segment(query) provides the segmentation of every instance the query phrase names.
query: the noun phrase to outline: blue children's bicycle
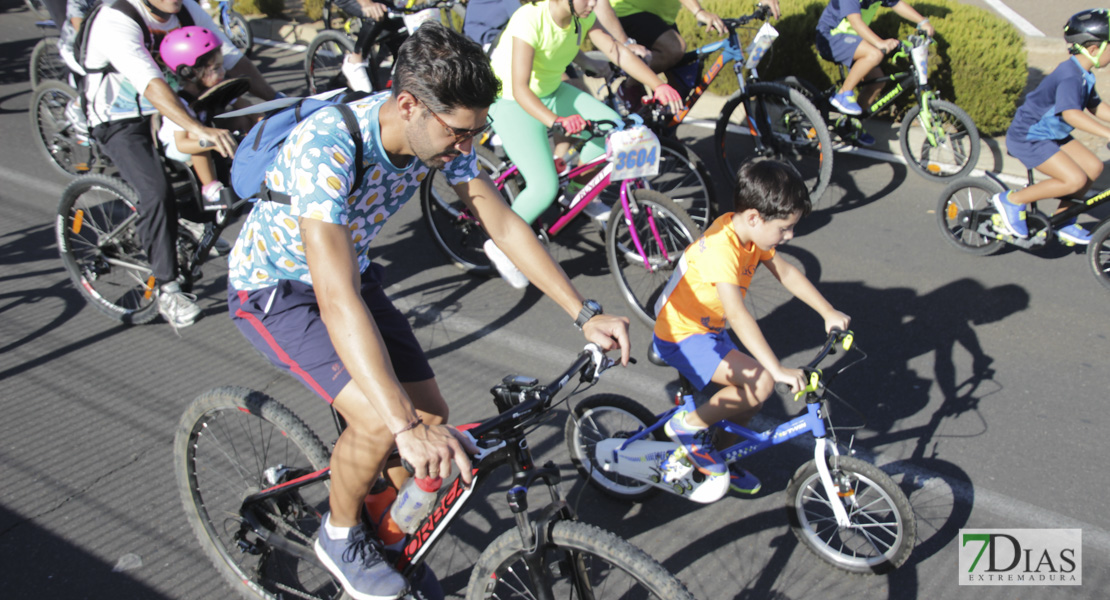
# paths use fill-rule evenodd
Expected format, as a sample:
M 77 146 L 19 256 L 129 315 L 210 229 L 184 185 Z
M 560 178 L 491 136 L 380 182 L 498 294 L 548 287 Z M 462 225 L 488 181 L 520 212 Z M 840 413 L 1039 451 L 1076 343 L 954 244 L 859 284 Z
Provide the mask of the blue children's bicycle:
M 829 381 L 867 356 L 853 346 L 853 333 L 833 330 L 814 359 L 804 367 L 808 382 L 807 388 L 795 395 L 795 399 L 805 398 L 807 412 L 766 432 L 756 432 L 724 420 L 716 428 L 741 436 L 741 442 L 719 452 L 730 463 L 810 432 L 815 439 L 814 459 L 798 468 L 787 488 L 787 508 L 792 529 L 805 546 L 832 565 L 850 572 L 868 574 L 889 572 L 903 564 L 910 555 L 916 535 L 915 518 L 908 499 L 895 482 L 879 468 L 852 456 L 851 443 L 842 455 L 831 420 L 827 395 L 849 405 L 825 387 Z M 660 488 L 701 503 L 717 501 L 729 490 L 729 476 L 705 476 L 683 457 L 682 447 L 668 439 L 662 427 L 677 410 L 694 410 L 694 390 L 683 377 L 674 407 L 657 416 L 633 399 L 613 394 L 594 395 L 577 404 L 564 430 L 572 461 L 585 479 L 611 497 L 640 501 Z M 841 349 L 855 352 L 859 356 L 827 374 L 816 366 Z M 653 353 L 652 362 L 665 366 Z
M 247 20 L 232 8 L 233 0 L 220 0 L 218 4 L 218 21 L 223 31 L 230 41 L 245 55 L 249 55 L 253 48 L 253 35 Z

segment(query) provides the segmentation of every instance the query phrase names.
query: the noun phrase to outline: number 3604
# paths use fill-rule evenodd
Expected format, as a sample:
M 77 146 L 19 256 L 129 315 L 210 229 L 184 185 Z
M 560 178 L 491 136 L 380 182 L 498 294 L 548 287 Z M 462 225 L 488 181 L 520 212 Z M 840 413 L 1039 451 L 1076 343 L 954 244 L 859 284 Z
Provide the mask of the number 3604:
M 637 150 L 626 151 L 622 151 L 617 154 L 617 159 L 614 168 L 618 170 L 625 169 L 633 169 L 651 165 L 656 162 L 657 152 L 654 146 L 650 150 L 642 148 Z

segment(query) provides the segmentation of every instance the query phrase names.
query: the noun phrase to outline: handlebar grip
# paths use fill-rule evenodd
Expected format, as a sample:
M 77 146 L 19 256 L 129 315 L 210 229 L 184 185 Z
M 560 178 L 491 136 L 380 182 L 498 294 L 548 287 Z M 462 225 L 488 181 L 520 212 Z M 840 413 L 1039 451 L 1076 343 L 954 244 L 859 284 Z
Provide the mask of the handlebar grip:
M 790 395 L 791 391 L 790 386 L 785 383 L 779 382 L 775 384 L 774 388 L 777 393 L 783 396 Z
M 215 145 L 214 143 L 207 140 L 200 140 L 198 145 L 202 148 L 214 147 Z

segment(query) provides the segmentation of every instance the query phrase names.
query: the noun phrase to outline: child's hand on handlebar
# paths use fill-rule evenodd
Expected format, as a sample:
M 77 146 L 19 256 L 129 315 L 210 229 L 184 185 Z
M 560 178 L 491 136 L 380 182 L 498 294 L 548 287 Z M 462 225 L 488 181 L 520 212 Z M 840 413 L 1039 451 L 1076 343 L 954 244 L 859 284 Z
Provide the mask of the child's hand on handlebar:
M 673 113 L 677 113 L 681 111 L 683 107 L 682 98 L 672 86 L 665 83 L 655 88 L 654 93 L 654 101 L 660 104 L 666 105 Z
M 575 135 L 588 127 L 588 122 L 580 115 L 571 115 L 566 117 L 557 117 L 553 125 L 559 125 L 569 135 Z
M 792 394 L 796 394 L 805 389 L 807 382 L 805 373 L 802 369 L 796 368 L 787 368 L 781 367 L 776 371 L 769 371 L 776 383 L 783 384 L 789 387 Z
M 776 20 L 781 17 L 781 13 L 779 5 L 778 0 L 761 0 L 756 6 L 766 6 L 771 12 L 771 16 Z
M 830 333 L 834 329 L 838 329 L 842 331 L 848 331 L 851 318 L 843 312 L 834 309 L 833 311 L 823 316 L 826 333 Z

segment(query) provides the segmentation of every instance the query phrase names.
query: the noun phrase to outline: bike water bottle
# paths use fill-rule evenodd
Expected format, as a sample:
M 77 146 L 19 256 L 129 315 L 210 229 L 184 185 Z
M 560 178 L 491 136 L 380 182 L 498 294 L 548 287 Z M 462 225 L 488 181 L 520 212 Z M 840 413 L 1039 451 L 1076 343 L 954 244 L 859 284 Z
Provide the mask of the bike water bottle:
M 383 542 L 387 548 L 399 550 L 403 545 L 406 535 L 391 517 L 391 508 L 398 495 L 397 490 L 390 485 L 385 479 L 379 478 L 365 499 L 364 503 L 367 513 L 377 535 Z
M 405 481 L 398 493 L 390 512 L 392 519 L 400 530 L 406 533 L 413 533 L 419 524 L 432 510 L 438 495 L 438 491 L 443 482 L 442 477 L 417 479 L 413 477 Z

